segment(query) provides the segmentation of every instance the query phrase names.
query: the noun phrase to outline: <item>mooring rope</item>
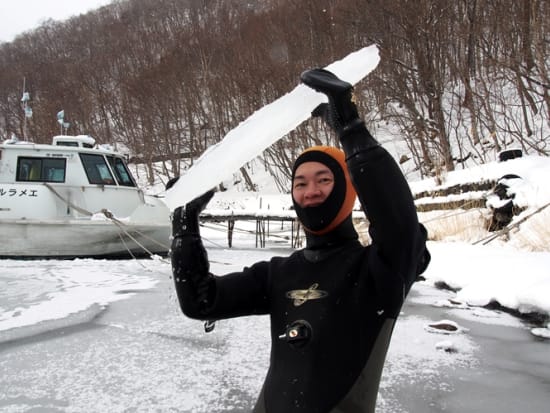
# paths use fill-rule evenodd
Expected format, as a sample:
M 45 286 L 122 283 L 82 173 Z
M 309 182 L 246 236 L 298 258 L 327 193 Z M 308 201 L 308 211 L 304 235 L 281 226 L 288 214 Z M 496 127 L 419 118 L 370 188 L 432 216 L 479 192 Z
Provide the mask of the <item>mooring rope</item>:
M 480 244 L 485 245 L 501 236 L 506 234 L 526 221 L 530 218 L 537 214 L 541 212 L 549 206 L 550 206 L 550 202 L 549 202 L 516 222 L 510 225 L 505 227 L 497 232 L 489 236 L 474 242 L 472 245 Z
M 131 239 L 144 251 L 151 257 L 155 255 L 133 236 L 129 231 L 126 224 L 115 217 L 112 212 L 104 208 L 100 212 L 123 233 Z M 71 208 L 79 212 L 80 214 L 91 217 L 94 213 L 76 205 L 57 191 L 56 191 L 54 187 L 48 183 L 44 182 L 43 184 L 56 196 Z M 146 239 L 158 245 L 167 251 L 169 250 L 169 246 L 160 242 L 144 233 L 136 229 L 132 229 L 133 232 Z M 119 237 L 121 240 L 124 247 L 132 258 L 137 260 L 137 259 L 123 238 L 121 232 L 118 233 Z

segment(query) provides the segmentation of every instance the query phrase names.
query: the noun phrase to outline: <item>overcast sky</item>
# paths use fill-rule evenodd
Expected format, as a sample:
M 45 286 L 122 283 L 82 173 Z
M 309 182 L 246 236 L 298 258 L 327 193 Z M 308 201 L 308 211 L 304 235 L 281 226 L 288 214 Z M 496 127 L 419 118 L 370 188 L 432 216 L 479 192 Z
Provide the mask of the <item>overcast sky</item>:
M 113 2 L 113 0 L 0 0 L 0 42 L 8 42 L 14 39 L 15 36 L 21 33 L 38 27 L 46 19 L 63 20 L 75 15 L 81 14 Z

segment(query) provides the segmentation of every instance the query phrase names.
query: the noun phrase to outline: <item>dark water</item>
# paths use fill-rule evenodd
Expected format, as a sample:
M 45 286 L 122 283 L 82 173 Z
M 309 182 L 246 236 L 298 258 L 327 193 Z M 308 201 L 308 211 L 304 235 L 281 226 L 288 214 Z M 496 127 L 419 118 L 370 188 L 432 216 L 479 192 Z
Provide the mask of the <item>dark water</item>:
M 427 412 L 431 413 L 448 412 L 452 413 L 475 412 L 498 413 L 545 413 L 550 411 L 550 341 L 537 338 L 530 333 L 530 326 L 515 322 L 520 325 L 497 325 L 478 322 L 466 312 L 412 303 L 406 304 L 404 310 L 407 315 L 419 315 L 433 320 L 452 319 L 467 329 L 466 335 L 472 340 L 476 347 L 474 353 L 475 359 L 468 363 L 457 363 L 451 366 L 445 366 L 437 371 L 436 379 L 441 386 L 431 386 L 421 381 L 411 381 L 403 383 L 390 389 L 385 396 L 391 400 L 395 412 Z M 379 409 L 381 413 L 387 410 Z

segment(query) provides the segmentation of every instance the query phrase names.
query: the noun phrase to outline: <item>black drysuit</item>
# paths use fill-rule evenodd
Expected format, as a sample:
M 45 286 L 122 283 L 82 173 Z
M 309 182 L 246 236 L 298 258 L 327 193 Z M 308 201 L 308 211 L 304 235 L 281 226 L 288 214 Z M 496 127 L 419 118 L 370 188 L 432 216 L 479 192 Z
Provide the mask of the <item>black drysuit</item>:
M 343 141 L 348 169 L 360 201 L 370 223 L 371 246 L 361 246 L 349 217 L 331 233 L 320 236 L 308 234 L 306 248 L 295 252 L 288 257 L 274 257 L 269 261 L 256 263 L 240 272 L 219 276 L 208 274 L 207 258 L 199 236 L 175 238 L 172 247 L 172 257 L 177 293 L 183 312 L 190 317 L 205 320 L 214 320 L 249 315 L 269 314 L 271 323 L 271 346 L 270 366 L 254 413 L 290 413 L 294 412 L 343 413 L 374 412 L 381 373 L 395 322 L 410 287 L 429 262 L 429 254 L 425 248 L 426 232 L 418 221 L 412 195 L 400 170 L 390 154 L 375 142 L 367 131 L 361 128 Z M 196 289 L 191 282 L 179 282 L 185 275 L 198 272 L 211 279 L 209 303 L 198 302 Z M 294 325 L 299 325 L 303 334 L 294 342 L 289 335 L 283 336 Z

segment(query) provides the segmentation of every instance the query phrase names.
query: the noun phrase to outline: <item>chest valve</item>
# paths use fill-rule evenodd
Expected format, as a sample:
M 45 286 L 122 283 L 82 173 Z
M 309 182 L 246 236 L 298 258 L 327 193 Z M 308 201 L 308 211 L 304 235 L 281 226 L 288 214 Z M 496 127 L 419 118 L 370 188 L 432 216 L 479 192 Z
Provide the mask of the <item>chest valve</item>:
M 298 320 L 288 325 L 284 333 L 278 337 L 283 340 L 293 347 L 303 347 L 308 343 L 311 338 L 312 334 L 312 327 L 307 321 L 303 320 Z

